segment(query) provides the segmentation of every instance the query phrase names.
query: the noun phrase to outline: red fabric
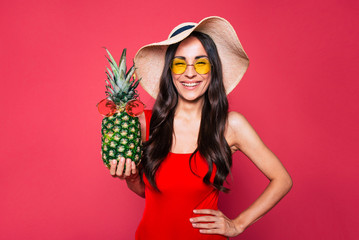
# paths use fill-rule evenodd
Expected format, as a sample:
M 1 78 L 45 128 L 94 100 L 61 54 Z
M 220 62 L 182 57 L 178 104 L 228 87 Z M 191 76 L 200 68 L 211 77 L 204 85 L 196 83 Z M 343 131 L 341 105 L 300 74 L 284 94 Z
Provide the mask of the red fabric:
M 146 140 L 148 140 L 149 136 L 149 129 L 151 128 L 149 128 L 151 116 L 152 116 L 152 110 L 149 110 L 148 109 L 144 110 L 144 111 L 146 122 Z
M 200 215 L 192 213 L 194 209 L 213 209 L 217 210 L 218 196 L 219 192 L 214 188 L 203 183 L 202 179 L 208 170 L 208 166 L 205 160 L 200 154 L 196 154 L 191 163 L 192 170 L 200 176 L 194 176 L 189 167 L 189 158 L 191 154 L 178 154 L 170 152 L 159 168 L 156 174 L 156 184 L 162 193 L 155 192 L 149 183 L 145 175 L 143 175 L 145 186 L 146 203 L 143 217 L 136 232 L 136 240 L 154 240 L 169 239 L 174 240 L 178 239 L 195 240 L 205 239 L 212 240 L 223 240 L 227 237 L 216 235 L 201 234 L 198 229 L 193 228 L 189 218 Z M 148 130 L 150 116 L 151 112 L 147 111 L 146 122 Z M 212 172 L 211 181 L 214 179 L 216 169 L 214 165 L 214 171 Z M 149 139 L 147 134 L 146 139 Z

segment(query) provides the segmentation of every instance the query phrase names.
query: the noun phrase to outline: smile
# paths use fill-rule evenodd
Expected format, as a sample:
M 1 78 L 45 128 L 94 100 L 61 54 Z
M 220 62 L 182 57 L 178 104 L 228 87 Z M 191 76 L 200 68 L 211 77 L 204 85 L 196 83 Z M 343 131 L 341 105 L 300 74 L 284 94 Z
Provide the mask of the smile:
M 192 87 L 196 86 L 200 84 L 200 82 L 190 82 L 192 83 L 181 82 L 182 85 L 186 87 Z

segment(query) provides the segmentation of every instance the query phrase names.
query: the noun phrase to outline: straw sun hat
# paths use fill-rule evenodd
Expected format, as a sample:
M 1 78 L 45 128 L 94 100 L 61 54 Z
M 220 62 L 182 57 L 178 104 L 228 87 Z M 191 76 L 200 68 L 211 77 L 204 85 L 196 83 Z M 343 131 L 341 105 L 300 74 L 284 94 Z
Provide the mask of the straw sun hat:
M 247 69 L 249 64 L 249 60 L 239 40 L 235 31 L 229 22 L 221 17 L 213 16 L 204 19 L 197 23 L 188 22 L 180 24 L 171 31 L 167 40 L 147 45 L 141 48 L 136 54 L 134 60 L 136 68 L 136 75 L 142 79 L 140 82 L 143 88 L 155 99 L 158 93 L 160 77 L 163 70 L 165 59 L 165 54 L 168 46 L 174 44 L 183 40 L 187 37 L 194 31 L 198 31 L 209 35 L 215 43 L 219 54 L 222 65 L 224 86 L 227 94 L 232 91 L 242 78 Z

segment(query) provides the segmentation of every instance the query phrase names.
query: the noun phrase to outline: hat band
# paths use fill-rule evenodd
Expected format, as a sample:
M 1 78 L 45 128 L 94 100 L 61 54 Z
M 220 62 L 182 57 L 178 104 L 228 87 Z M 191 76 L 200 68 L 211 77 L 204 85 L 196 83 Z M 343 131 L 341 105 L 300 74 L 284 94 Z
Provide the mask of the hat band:
M 176 30 L 170 37 L 171 38 L 177 35 L 186 30 L 193 28 L 195 25 L 186 25 L 188 26 L 184 26 Z

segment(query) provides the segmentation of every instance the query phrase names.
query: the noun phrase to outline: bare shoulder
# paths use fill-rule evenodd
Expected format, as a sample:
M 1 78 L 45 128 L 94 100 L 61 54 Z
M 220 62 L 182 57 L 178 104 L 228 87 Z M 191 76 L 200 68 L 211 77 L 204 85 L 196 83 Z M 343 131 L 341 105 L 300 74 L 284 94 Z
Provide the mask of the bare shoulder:
M 140 122 L 140 124 L 145 126 L 146 125 L 145 112 L 142 112 L 138 117 L 138 118 Z
M 232 111 L 228 113 L 228 133 L 231 135 L 236 135 L 237 137 L 242 134 L 249 130 L 252 127 L 248 121 L 243 114 L 240 113 L 235 111 Z
M 257 134 L 254 129 L 243 114 L 235 111 L 232 111 L 228 113 L 228 126 L 226 134 L 226 138 L 228 143 L 231 148 L 232 149 L 237 150 L 242 149 L 247 145 L 249 141 L 254 139 L 259 140 L 259 136 Z
M 248 122 L 244 115 L 240 113 L 235 111 L 232 111 L 228 113 L 228 125 L 229 127 L 232 131 L 237 129 L 240 128 L 245 127 L 246 124 L 248 124 Z
M 146 125 L 146 121 L 145 112 L 141 113 L 138 117 L 140 123 L 141 129 L 141 135 L 142 141 L 145 141 L 146 139 L 146 130 L 147 126 Z

